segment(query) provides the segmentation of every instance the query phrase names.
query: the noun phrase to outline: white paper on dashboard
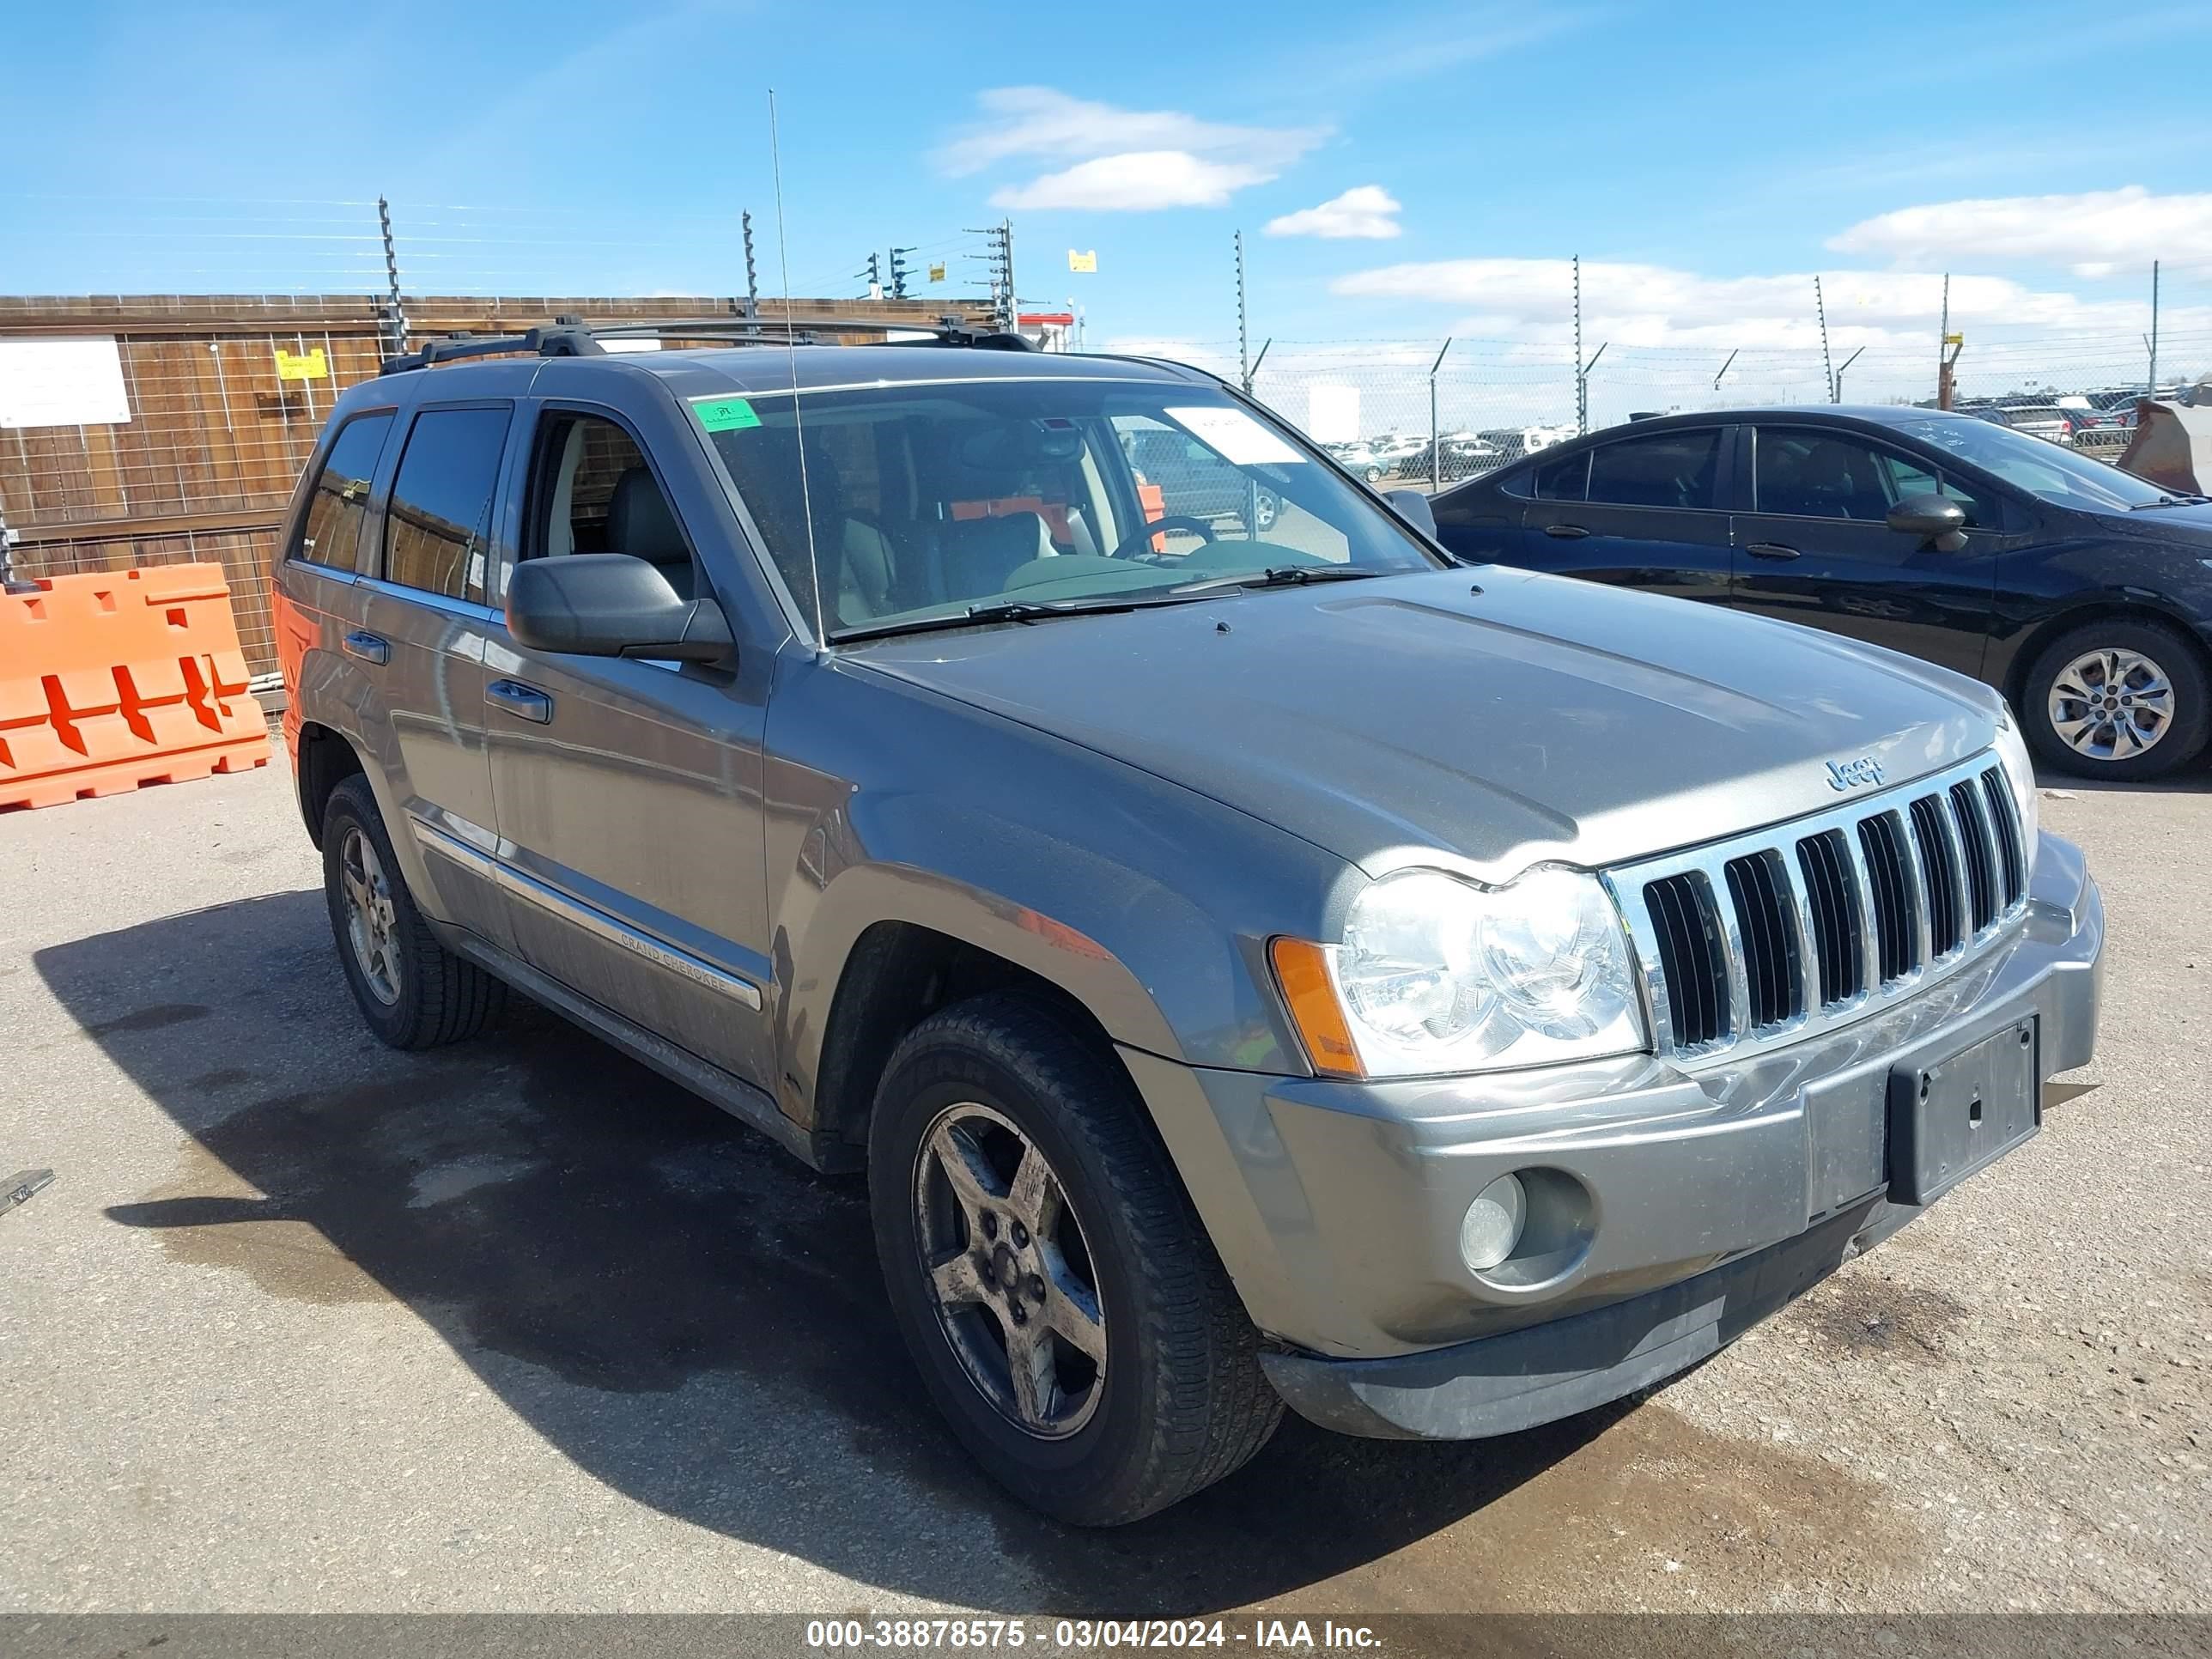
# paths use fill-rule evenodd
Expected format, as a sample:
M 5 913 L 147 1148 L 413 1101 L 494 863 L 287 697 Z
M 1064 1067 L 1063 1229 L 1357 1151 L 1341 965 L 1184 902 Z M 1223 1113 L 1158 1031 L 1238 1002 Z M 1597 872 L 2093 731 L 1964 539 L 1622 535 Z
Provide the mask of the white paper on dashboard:
M 1233 465 L 1299 463 L 1306 458 L 1246 412 L 1232 406 L 1168 407 L 1164 412 Z

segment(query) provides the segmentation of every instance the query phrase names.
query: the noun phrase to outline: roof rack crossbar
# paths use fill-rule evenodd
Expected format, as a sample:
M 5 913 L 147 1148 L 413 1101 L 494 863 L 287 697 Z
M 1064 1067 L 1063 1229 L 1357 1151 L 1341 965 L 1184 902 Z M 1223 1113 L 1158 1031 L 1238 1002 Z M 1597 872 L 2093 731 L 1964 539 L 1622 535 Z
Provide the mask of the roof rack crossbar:
M 460 359 L 503 354 L 530 354 L 547 357 L 605 355 L 599 338 L 723 338 L 737 343 L 818 343 L 817 332 L 901 333 L 916 337 L 886 343 L 1024 351 L 1036 349 L 1024 335 L 975 325 L 956 315 L 944 315 L 933 323 L 835 313 L 777 317 L 743 314 L 694 319 L 656 319 L 588 323 L 574 316 L 556 316 L 552 324 L 512 335 L 477 336 L 463 330 L 430 341 L 416 351 L 383 360 L 379 372 L 386 374 L 410 371 Z

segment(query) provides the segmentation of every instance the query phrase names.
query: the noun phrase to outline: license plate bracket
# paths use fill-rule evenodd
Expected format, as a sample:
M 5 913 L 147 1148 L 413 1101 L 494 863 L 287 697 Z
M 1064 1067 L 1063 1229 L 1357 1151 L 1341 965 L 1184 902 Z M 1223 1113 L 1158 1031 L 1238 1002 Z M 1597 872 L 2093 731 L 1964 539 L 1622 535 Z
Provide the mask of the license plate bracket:
M 1926 1206 L 2033 1135 L 2040 1126 L 2037 1020 L 2029 1016 L 1941 1060 L 1893 1068 L 1889 1083 L 1888 1165 L 1892 1202 Z

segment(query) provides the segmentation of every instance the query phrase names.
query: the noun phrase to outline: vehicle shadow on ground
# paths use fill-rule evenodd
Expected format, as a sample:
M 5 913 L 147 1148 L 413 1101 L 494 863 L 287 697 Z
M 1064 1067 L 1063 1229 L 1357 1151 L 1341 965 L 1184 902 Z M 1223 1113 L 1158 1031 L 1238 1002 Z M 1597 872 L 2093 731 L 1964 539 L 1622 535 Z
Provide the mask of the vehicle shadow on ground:
M 887 1591 L 1002 1609 L 1104 1616 L 1218 1611 L 1298 1590 L 1365 1565 L 1480 1510 L 1592 1440 L 1627 1407 L 1495 1442 L 1441 1446 L 1344 1440 L 1291 1419 L 1254 1465 L 1170 1513 L 1109 1534 L 1061 1529 L 1012 1503 L 978 1474 L 922 1399 L 884 1303 L 860 1183 L 820 1178 L 718 1111 L 556 1018 L 524 1005 L 486 1039 L 426 1056 L 392 1054 L 368 1038 L 336 969 L 320 892 L 297 891 L 234 902 L 50 948 L 34 963 L 80 1027 L 192 1138 L 173 1179 L 107 1213 L 119 1225 L 155 1231 L 173 1258 L 248 1273 L 269 1295 L 319 1304 L 397 1302 L 436 1330 L 495 1395 L 576 1464 L 625 1496 L 692 1523 L 785 1553 Z M 1465 1567 L 1470 1597 L 1490 1570 L 1478 1559 Z

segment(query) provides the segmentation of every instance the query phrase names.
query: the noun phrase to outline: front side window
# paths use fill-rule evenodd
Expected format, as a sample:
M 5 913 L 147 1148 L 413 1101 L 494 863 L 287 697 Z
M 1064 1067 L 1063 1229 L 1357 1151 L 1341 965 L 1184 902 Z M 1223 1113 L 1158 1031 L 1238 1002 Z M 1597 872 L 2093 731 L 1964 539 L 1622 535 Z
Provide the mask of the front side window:
M 638 444 L 623 426 L 603 417 L 553 410 L 544 417 L 535 445 L 530 511 L 520 550 L 522 559 L 611 552 L 641 558 L 657 566 L 681 597 L 690 598 L 702 591 L 689 542 Z
M 360 567 L 360 532 L 376 466 L 393 417 L 388 411 L 353 417 L 340 429 L 319 475 L 311 497 L 295 557 L 331 569 L 356 572 Z
M 428 410 L 417 416 L 408 437 L 386 516 L 384 577 L 388 581 L 450 598 L 483 603 L 493 498 L 511 411 L 506 406 Z
M 1708 429 L 1662 433 L 1605 444 L 1591 452 L 1587 498 L 1590 502 L 1674 508 L 1709 508 L 1714 504 L 1720 429 Z
M 811 621 L 817 596 L 829 636 L 906 624 L 963 623 L 970 609 L 1015 604 L 1086 608 L 1175 599 L 1189 590 L 1300 569 L 1322 579 L 1435 568 L 1433 558 L 1372 495 L 1315 459 L 1281 428 L 1209 387 L 1087 380 L 933 384 L 699 399 L 692 404 L 788 590 Z
M 1959 501 L 1971 528 L 1992 522 L 1981 501 L 1948 474 L 1843 433 L 1814 428 L 1761 428 L 1755 434 L 1754 483 L 1756 510 L 1766 514 L 1880 523 L 1907 496 L 1918 494 L 1943 494 Z

